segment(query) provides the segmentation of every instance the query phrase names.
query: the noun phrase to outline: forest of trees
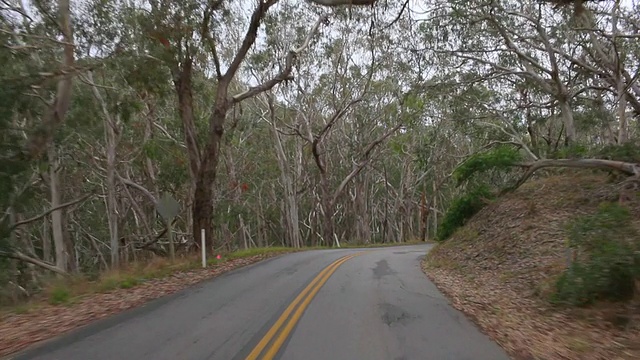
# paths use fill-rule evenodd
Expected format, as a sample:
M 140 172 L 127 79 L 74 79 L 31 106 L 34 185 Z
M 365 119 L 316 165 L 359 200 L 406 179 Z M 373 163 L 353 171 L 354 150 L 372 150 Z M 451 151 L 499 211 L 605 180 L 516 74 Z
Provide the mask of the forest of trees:
M 154 255 L 169 256 L 167 226 L 155 209 L 167 196 L 177 200 L 181 211 L 172 224 L 176 253 L 197 249 L 204 228 L 208 251 L 265 246 L 335 246 L 344 243 L 384 243 L 433 238 L 452 201 L 471 185 L 456 183 L 453 171 L 471 157 L 503 146 L 517 150 L 525 167 L 547 159 L 588 157 L 604 146 L 634 143 L 640 112 L 640 6 L 636 0 L 588 2 L 582 8 L 538 1 L 488 0 L 411 1 L 395 0 L 355 1 L 355 5 L 333 6 L 329 0 L 160 1 L 84 0 L 1 0 L 0 86 L 0 286 L 9 293 L 33 291 L 43 273 L 95 273 Z M 483 174 L 493 186 L 502 186 L 509 174 Z

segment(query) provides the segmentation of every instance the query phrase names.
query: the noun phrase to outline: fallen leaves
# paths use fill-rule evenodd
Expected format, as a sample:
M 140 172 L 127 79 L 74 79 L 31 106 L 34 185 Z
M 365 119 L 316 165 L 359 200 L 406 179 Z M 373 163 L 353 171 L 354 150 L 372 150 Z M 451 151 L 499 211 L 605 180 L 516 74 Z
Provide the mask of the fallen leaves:
M 104 293 L 95 293 L 84 296 L 67 305 L 44 305 L 26 313 L 20 314 L 6 314 L 0 318 L 0 357 L 17 352 L 39 341 L 46 340 L 91 322 L 141 305 L 151 300 L 177 292 L 202 281 L 215 277 L 232 270 L 255 263 L 269 257 L 277 255 L 279 253 L 269 253 L 231 260 L 203 269 L 177 272 L 164 278 L 148 280 L 135 287 L 127 289 L 118 289 Z
M 454 307 L 464 312 L 516 360 L 549 360 L 562 359 L 599 360 L 640 359 L 640 309 L 638 302 L 627 304 L 604 304 L 599 308 L 564 310 L 551 307 L 545 299 L 553 279 L 565 267 L 566 255 L 564 224 L 575 215 L 591 212 L 609 191 L 606 177 L 583 172 L 581 176 L 554 176 L 525 184 L 518 191 L 483 209 L 462 229 L 449 240 L 432 251 L 423 265 L 428 276 L 449 299 Z M 629 324 L 622 328 L 611 322 L 623 312 Z

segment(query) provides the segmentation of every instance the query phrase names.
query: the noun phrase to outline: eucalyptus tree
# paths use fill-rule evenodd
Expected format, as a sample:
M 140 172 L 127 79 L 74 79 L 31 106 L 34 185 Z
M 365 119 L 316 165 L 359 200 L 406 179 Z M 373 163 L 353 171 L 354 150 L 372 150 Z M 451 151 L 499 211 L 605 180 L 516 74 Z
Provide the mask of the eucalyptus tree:
M 273 77 L 262 83 L 244 90 L 232 86 L 250 50 L 254 46 L 262 23 L 271 8 L 277 8 L 278 0 L 267 0 L 254 3 L 249 14 L 244 11 L 244 4 L 221 1 L 213 1 L 206 3 L 191 1 L 174 6 L 154 1 L 148 2 L 150 16 L 139 18 L 148 32 L 164 45 L 157 57 L 163 60 L 170 70 L 178 100 L 178 105 L 188 152 L 193 193 L 191 210 L 193 219 L 193 233 L 195 241 L 200 239 L 200 229 L 205 229 L 209 235 L 213 233 L 212 215 L 213 207 L 213 186 L 221 156 L 220 148 L 228 113 L 235 106 L 241 102 L 273 87 L 289 78 L 297 57 L 306 47 L 326 17 L 321 14 L 310 28 L 306 37 L 286 54 L 285 66 Z M 211 73 L 211 80 L 215 82 L 215 91 L 209 104 L 206 135 L 199 139 L 197 135 L 193 101 L 192 79 L 194 68 Z M 339 5 L 336 1 L 320 5 Z M 208 246 L 212 246 L 212 237 L 208 236 Z M 246 32 L 239 34 L 237 30 L 245 28 Z M 146 9 L 139 8 L 140 14 L 146 13 Z
M 13 149 L 2 155 L 16 167 L 6 173 L 7 197 L 2 203 L 3 209 L 2 220 L 4 231 L 14 234 L 19 226 L 23 226 L 52 214 L 55 230 L 54 238 L 56 245 L 55 271 L 66 273 L 69 263 L 68 258 L 70 250 L 62 240 L 62 218 L 61 213 L 68 204 L 61 204 L 55 181 L 51 187 L 52 207 L 36 218 L 21 219 L 19 201 L 35 180 L 33 172 L 23 179 L 22 183 L 17 183 L 18 173 L 27 174 L 30 163 L 42 161 L 45 154 L 49 151 L 55 131 L 64 122 L 71 102 L 73 77 L 84 66 L 76 63 L 74 51 L 74 32 L 71 23 L 71 12 L 69 1 L 61 0 L 55 4 L 34 3 L 30 8 L 20 2 L 4 7 L 0 11 L 3 39 L 6 44 L 3 51 L 7 60 L 11 59 L 18 60 L 12 73 L 6 73 L 3 82 L 8 90 L 5 111 L 6 119 L 11 122 L 9 136 L 13 133 L 19 137 L 13 139 Z M 10 250 L 2 252 L 7 256 L 14 257 L 43 266 L 47 264 L 37 260 L 37 256 L 31 251 L 26 255 L 16 247 L 14 238 Z M 44 266 L 52 270 L 52 266 Z

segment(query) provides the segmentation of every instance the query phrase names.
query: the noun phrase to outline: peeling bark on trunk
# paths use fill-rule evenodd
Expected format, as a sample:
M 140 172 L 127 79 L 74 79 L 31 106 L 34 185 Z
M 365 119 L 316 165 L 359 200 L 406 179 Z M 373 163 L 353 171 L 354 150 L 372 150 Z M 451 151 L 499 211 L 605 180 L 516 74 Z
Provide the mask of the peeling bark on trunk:
M 626 115 L 627 98 L 624 71 L 625 71 L 623 62 L 624 54 L 619 53 L 613 56 L 613 62 L 615 66 L 616 90 L 618 98 L 617 114 L 619 122 L 618 137 L 618 144 L 625 144 L 628 140 L 628 125 Z M 624 48 L 620 42 L 619 39 L 618 18 L 620 9 L 620 0 L 616 0 L 612 13 L 612 27 L 613 37 L 612 41 L 614 50 L 622 52 Z

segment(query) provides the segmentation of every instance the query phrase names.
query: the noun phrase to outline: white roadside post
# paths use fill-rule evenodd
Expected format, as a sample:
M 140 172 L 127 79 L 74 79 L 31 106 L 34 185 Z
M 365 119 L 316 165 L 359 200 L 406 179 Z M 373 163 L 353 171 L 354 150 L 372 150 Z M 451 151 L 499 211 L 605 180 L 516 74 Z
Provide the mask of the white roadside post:
M 206 257 L 205 238 L 205 229 L 201 229 L 201 244 L 202 262 L 202 267 L 205 268 L 206 268 Z

